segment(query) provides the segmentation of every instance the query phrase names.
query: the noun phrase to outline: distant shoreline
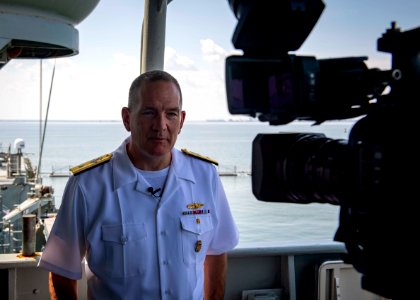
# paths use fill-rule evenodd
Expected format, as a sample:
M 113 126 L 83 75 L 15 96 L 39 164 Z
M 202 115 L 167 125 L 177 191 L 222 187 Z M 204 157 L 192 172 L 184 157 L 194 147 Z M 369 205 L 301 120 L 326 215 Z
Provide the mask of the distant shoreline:
M 259 122 L 261 121 L 255 120 L 234 120 L 228 119 L 230 120 L 216 119 L 210 119 L 208 120 L 188 120 L 188 122 L 196 122 L 194 123 L 201 122 Z M 122 122 L 122 120 L 49 120 L 49 122 Z M 39 120 L 33 119 L 0 119 L 0 122 L 39 122 Z
M 255 123 L 259 124 L 266 123 L 268 124 L 268 122 L 262 122 L 255 118 L 256 119 L 237 119 L 239 120 L 231 119 L 226 119 L 228 120 L 220 119 L 196 120 L 186 120 L 186 123 Z M 122 120 L 50 120 L 47 122 L 62 123 L 122 123 Z M 344 123 L 353 123 L 362 117 L 358 117 L 353 119 L 333 120 L 329 120 L 325 121 L 325 124 Z M 39 120 L 33 119 L 0 119 L 0 122 L 23 122 L 27 123 L 34 122 L 39 122 Z M 295 123 L 302 124 L 311 124 L 316 121 L 302 120 L 295 120 L 287 124 Z

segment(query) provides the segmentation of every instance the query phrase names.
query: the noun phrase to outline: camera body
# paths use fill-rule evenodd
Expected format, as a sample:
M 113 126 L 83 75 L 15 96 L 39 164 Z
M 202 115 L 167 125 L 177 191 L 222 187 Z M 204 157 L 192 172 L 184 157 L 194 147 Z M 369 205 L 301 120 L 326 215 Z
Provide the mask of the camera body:
M 286 124 L 294 120 L 312 120 L 316 125 L 328 120 L 346 119 L 361 116 L 351 130 L 348 140 L 335 140 L 327 137 L 323 134 L 299 132 L 295 133 L 260 134 L 254 139 L 252 149 L 252 189 L 256 198 L 263 201 L 300 203 L 304 204 L 314 202 L 340 205 L 339 227 L 333 239 L 344 243 L 347 250 L 344 261 L 352 264 L 362 275 L 362 287 L 387 298 L 398 299 L 415 293 L 414 279 L 405 276 L 418 262 L 409 266 L 400 260 L 412 251 L 410 242 L 417 237 L 415 206 L 413 199 L 417 193 L 412 172 L 417 169 L 416 148 L 412 139 L 418 127 L 415 121 L 415 100 L 419 99 L 420 69 L 420 27 L 402 32 L 394 23 L 378 40 L 378 51 L 392 53 L 392 70 L 369 69 L 365 63 L 368 57 L 350 57 L 319 60 L 314 57 L 290 55 L 289 51 L 296 50 L 305 39 L 321 14 L 324 6 L 321 0 L 296 1 L 271 1 L 269 9 L 258 1 L 233 1 L 229 4 L 239 20 L 233 39 L 235 47 L 243 50 L 245 55 L 228 57 L 226 61 L 226 87 L 229 111 L 233 114 L 246 114 L 274 125 Z M 286 30 L 284 24 L 293 24 Z M 387 88 L 391 92 L 383 94 Z

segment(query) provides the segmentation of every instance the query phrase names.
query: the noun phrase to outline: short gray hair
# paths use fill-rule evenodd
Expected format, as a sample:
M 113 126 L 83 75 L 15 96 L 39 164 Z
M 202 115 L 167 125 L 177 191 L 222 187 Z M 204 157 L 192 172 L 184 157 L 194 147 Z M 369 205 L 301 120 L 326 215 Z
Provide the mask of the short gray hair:
M 154 70 L 143 73 L 136 78 L 134 80 L 131 85 L 129 90 L 128 105 L 128 109 L 133 109 L 137 103 L 138 99 L 137 98 L 139 89 L 140 89 L 143 83 L 148 82 L 154 82 L 162 80 L 163 81 L 171 82 L 175 84 L 179 92 L 180 96 L 180 106 L 182 109 L 182 94 L 180 86 L 176 78 L 167 72 L 160 70 Z

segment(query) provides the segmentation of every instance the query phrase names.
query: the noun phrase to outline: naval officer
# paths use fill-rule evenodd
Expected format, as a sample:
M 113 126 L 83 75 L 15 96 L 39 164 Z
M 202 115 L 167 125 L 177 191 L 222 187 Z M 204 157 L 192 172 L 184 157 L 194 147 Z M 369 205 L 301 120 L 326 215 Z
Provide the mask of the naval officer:
M 73 175 L 68 181 L 59 211 L 38 266 L 51 272 L 50 292 L 53 299 L 77 299 L 77 280 L 81 278 L 85 259 L 89 299 L 223 299 L 227 262 L 227 252 L 237 246 L 239 235 L 220 178 L 215 167 L 216 161 L 189 151 L 173 148 L 183 126 L 186 114 L 182 109 L 182 95 L 180 87 L 176 79 L 165 71 L 151 71 L 142 74 L 133 81 L 129 91 L 128 106 L 122 109 L 123 124 L 130 134 L 116 151 L 72 168 Z

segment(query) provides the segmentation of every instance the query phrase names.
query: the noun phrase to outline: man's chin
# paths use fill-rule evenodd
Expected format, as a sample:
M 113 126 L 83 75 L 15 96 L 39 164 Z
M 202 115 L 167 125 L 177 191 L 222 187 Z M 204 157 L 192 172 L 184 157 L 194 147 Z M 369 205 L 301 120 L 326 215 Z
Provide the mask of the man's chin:
M 155 147 L 149 151 L 149 153 L 151 156 L 158 157 L 162 157 L 170 153 L 171 152 L 170 148 L 166 147 Z

